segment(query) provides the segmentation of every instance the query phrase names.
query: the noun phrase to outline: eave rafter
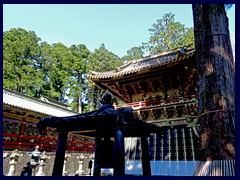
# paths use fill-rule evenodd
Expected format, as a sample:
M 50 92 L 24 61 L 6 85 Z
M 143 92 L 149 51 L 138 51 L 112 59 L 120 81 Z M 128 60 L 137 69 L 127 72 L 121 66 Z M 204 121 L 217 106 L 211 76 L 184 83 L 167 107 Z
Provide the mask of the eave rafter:
M 193 63 L 195 51 L 194 49 L 188 49 L 183 53 L 177 51 L 177 50 L 144 58 L 142 59 L 134 60 L 126 66 L 120 67 L 117 71 L 99 72 L 94 72 L 91 74 L 86 75 L 101 88 L 105 90 L 109 90 L 113 95 L 122 100 L 126 102 L 131 102 L 133 97 L 138 94 L 145 96 L 148 91 L 154 92 L 157 91 L 163 91 L 176 85 L 177 77 L 169 77 L 176 74 L 176 72 L 181 75 L 181 72 L 176 71 L 176 67 L 181 67 L 187 64 L 189 67 Z M 147 79 L 151 81 L 143 81 Z M 156 80 L 157 83 L 152 82 Z

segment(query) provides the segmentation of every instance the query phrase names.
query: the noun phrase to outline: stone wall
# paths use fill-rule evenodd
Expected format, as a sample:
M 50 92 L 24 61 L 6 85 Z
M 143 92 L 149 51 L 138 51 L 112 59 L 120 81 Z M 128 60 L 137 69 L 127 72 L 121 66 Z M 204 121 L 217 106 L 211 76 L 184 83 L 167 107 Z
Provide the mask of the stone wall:
M 66 152 L 66 154 L 71 154 L 71 157 L 68 158 L 68 162 L 66 164 L 65 169 L 68 173 L 68 175 L 75 175 L 75 172 L 78 170 L 79 166 L 78 160 L 77 157 L 80 156 L 81 153 L 70 153 Z M 15 176 L 20 176 L 21 171 L 24 166 L 26 166 L 26 162 L 30 162 L 31 157 L 26 152 L 20 151 L 18 152 L 23 154 L 23 156 L 18 158 L 18 163 L 15 168 Z M 55 152 L 46 152 L 46 155 L 51 157 L 49 158 L 51 159 L 47 159 L 46 164 L 44 168 L 44 172 L 45 176 L 52 176 L 52 172 L 54 163 L 55 156 Z M 11 155 L 12 151 L 3 151 L 3 153 L 8 153 L 8 157 L 4 158 L 3 161 L 3 173 L 5 176 L 7 175 L 9 171 L 10 165 L 9 166 L 10 159 L 9 155 Z M 89 156 L 93 154 L 86 154 L 85 152 L 84 156 L 86 157 L 83 162 L 83 169 L 85 173 L 89 173 L 88 164 L 90 158 Z M 36 174 L 38 171 L 38 166 L 35 171 Z M 27 152 L 29 153 L 31 153 L 32 152 Z

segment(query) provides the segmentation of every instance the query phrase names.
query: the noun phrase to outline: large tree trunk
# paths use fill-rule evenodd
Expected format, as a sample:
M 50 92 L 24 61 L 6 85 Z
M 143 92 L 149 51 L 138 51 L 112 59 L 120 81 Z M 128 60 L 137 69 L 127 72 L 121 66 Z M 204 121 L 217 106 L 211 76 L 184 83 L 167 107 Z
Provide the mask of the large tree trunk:
M 226 14 L 224 5 L 219 4 L 211 5 L 210 4 L 200 5 L 193 5 L 194 25 L 195 45 L 196 53 L 197 73 L 198 97 L 198 105 L 199 117 L 198 122 L 200 126 L 200 136 L 199 153 L 198 157 L 200 161 L 199 165 L 195 171 L 195 175 L 234 175 L 235 151 L 235 71 L 235 67 L 230 40 L 230 36 L 228 28 L 228 19 Z

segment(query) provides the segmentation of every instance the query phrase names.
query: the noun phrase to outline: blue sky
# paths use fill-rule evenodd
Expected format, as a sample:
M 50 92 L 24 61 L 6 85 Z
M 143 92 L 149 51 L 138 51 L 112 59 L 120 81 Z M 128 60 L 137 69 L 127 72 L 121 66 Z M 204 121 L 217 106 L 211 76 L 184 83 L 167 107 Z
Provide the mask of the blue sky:
M 152 27 L 152 25 L 166 13 L 172 12 L 175 16 L 175 20 L 185 25 L 185 27 L 193 27 L 192 6 L 189 4 L 110 4 L 31 4 L 3 4 L 3 31 L 7 31 L 13 28 L 22 28 L 26 30 L 34 31 L 41 40 L 49 43 L 49 44 L 61 42 L 68 47 L 73 44 L 85 44 L 88 48 L 92 52 L 99 47 L 103 43 L 107 49 L 120 57 L 124 56 L 128 50 L 135 46 L 139 46 L 143 42 L 147 42 L 150 37 L 150 32 L 147 30 Z M 235 34 L 235 5 L 227 13 L 229 20 L 229 26 L 230 32 Z

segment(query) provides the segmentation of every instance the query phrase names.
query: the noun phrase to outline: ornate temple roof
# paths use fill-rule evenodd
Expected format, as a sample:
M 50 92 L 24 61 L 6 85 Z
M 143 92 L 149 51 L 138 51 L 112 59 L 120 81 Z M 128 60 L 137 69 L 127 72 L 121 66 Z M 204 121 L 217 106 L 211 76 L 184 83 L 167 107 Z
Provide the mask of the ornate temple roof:
M 179 81 L 183 78 L 180 77 L 193 77 L 192 72 L 191 72 L 195 66 L 195 49 L 190 47 L 190 45 L 185 47 L 179 48 L 174 50 L 153 55 L 142 58 L 129 61 L 127 63 L 120 67 L 115 68 L 115 70 L 104 72 L 95 72 L 93 71 L 86 75 L 97 86 L 104 90 L 107 90 L 113 95 L 117 98 L 129 103 L 137 99 L 142 99 L 142 97 L 146 97 L 146 94 L 152 92 L 167 92 L 167 89 L 172 88 L 177 84 L 173 82 Z
M 135 75 L 145 73 L 150 71 L 155 68 L 166 65 L 173 64 L 180 61 L 187 59 L 193 56 L 195 51 L 194 49 L 186 49 L 180 48 L 182 49 L 179 49 L 162 53 L 149 56 L 140 59 L 136 59 L 128 62 L 122 66 L 115 69 L 115 70 L 104 72 L 97 72 L 91 71 L 91 73 L 87 74 L 87 77 L 94 81 L 98 81 L 109 79 L 121 79 L 122 77 L 129 76 L 135 74 Z
M 39 99 L 28 96 L 21 93 L 3 88 L 3 104 L 31 111 L 47 115 L 52 116 L 58 117 L 65 116 L 70 116 L 79 114 L 69 109 L 70 107 L 64 104 L 58 102 L 56 103 L 53 101 L 49 101 L 49 99 L 47 98 L 41 98 Z

